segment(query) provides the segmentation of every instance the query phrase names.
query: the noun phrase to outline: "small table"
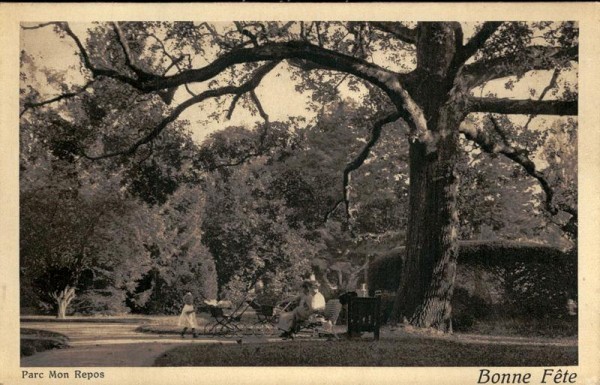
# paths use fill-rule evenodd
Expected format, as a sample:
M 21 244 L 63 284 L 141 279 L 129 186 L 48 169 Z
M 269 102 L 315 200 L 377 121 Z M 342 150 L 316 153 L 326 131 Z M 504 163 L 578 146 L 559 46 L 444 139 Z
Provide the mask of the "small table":
M 373 332 L 376 340 L 379 340 L 380 324 L 380 297 L 350 297 L 348 304 L 348 335 L 351 337 L 358 335 L 362 332 Z

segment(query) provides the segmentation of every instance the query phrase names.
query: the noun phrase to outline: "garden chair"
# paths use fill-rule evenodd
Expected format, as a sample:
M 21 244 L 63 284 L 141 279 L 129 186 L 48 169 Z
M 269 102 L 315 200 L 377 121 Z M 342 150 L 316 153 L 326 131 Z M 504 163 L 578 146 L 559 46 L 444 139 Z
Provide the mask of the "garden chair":
M 258 301 L 254 300 L 247 301 L 249 305 L 255 312 L 257 320 L 251 327 L 256 335 L 270 335 L 277 332 L 277 322 L 278 324 L 280 314 L 291 311 L 298 306 L 298 297 L 293 296 L 277 302 L 275 305 L 268 305 L 260 304 Z
M 243 314 L 250 307 L 247 302 L 243 302 L 235 308 L 231 313 L 227 314 L 225 313 L 226 307 L 206 303 L 206 309 L 212 318 L 212 322 L 207 323 L 204 329 L 204 333 L 208 335 L 223 335 L 227 337 L 230 337 L 237 334 L 241 334 L 245 331 L 246 327 L 241 323 Z
M 254 310 L 257 318 L 257 320 L 252 327 L 254 333 L 258 335 L 272 334 L 275 330 L 278 319 L 281 309 L 276 306 L 266 305 L 261 304 L 254 300 L 250 300 L 248 303 L 250 307 Z

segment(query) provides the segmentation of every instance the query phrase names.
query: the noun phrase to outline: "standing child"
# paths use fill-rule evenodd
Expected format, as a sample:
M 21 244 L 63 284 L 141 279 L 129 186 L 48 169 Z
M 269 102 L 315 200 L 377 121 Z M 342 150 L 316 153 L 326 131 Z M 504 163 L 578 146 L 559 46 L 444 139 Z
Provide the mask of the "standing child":
M 178 322 L 179 326 L 183 326 L 183 329 L 181 333 L 181 337 L 184 338 L 188 326 L 191 327 L 193 338 L 197 338 L 196 330 L 197 324 L 195 311 L 193 303 L 193 295 L 189 292 L 184 295 L 183 299 L 184 305 Z

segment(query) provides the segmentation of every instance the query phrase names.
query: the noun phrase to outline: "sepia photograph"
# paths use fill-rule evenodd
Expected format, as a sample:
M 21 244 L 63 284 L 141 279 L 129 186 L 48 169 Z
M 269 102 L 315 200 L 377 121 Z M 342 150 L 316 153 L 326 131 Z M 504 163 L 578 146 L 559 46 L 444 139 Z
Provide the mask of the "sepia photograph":
M 579 226 L 581 146 L 580 58 L 588 58 L 580 47 L 580 18 L 574 17 L 465 15 L 463 19 L 340 17 L 326 14 L 308 19 L 300 12 L 282 15 L 226 13 L 217 18 L 197 12 L 176 19 L 104 13 L 102 17 L 22 18 L 13 45 L 19 57 L 9 78 L 18 88 L 18 99 L 2 112 L 14 116 L 15 190 L 16 251 L 14 259 L 14 345 L 10 355 L 17 368 L 1 372 L 4 383 L 100 382 L 117 380 L 110 370 L 149 368 L 175 376 L 190 368 L 185 381 L 202 378 L 202 369 L 228 373 L 227 367 L 288 371 L 289 378 L 316 370 L 374 368 L 440 370 L 436 382 L 443 383 L 443 368 L 472 367 L 463 384 L 565 383 L 600 384 L 600 373 L 586 364 L 599 358 L 586 346 L 598 344 L 597 329 L 584 342 L 581 337 L 599 318 L 581 322 L 587 306 L 597 312 L 597 295 L 582 288 L 582 281 L 598 280 L 596 255 L 582 254 Z M 405 383 L 399 373 L 382 382 Z

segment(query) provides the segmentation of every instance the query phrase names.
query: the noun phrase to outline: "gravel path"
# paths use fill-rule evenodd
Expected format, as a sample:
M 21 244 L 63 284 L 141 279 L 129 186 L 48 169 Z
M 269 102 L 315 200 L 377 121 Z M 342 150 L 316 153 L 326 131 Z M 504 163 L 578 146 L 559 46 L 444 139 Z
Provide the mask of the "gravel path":
M 228 339 L 201 338 L 193 339 L 188 335 L 185 339 L 172 335 L 168 336 L 140 333 L 135 331 L 137 324 L 71 322 L 67 323 L 47 322 L 26 322 L 21 326 L 33 329 L 47 330 L 63 334 L 69 337 L 69 348 L 50 350 L 21 358 L 21 367 L 84 367 L 95 366 L 99 367 L 116 366 L 129 366 L 133 367 L 144 366 L 151 366 L 156 358 L 167 350 L 180 344 L 215 343 L 236 343 L 236 340 Z

